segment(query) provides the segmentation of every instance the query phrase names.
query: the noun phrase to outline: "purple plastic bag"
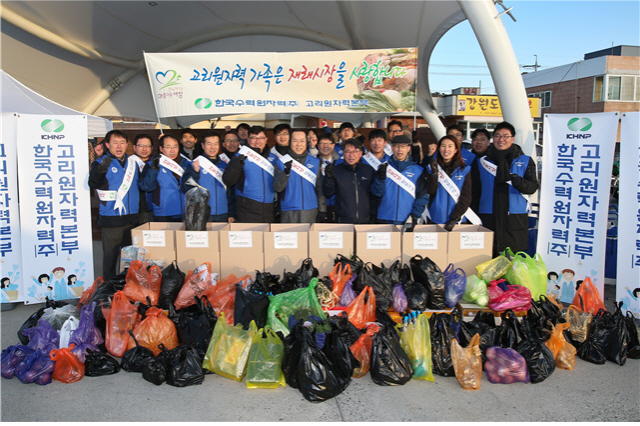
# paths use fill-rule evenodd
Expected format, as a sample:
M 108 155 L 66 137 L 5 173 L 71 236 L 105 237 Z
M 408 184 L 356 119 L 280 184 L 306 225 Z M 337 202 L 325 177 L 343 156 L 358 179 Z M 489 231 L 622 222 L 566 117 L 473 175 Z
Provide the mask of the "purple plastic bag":
M 97 346 L 103 343 L 104 339 L 100 331 L 96 326 L 94 312 L 96 306 L 96 302 L 94 302 L 89 305 L 83 306 L 82 309 L 79 322 L 78 327 L 70 337 L 69 344 L 75 343 L 77 347 L 82 346 L 93 350 L 97 350 Z M 84 362 L 84 350 L 81 350 L 82 356 L 81 362 Z
M 55 368 L 55 362 L 50 359 L 49 351 L 45 352 L 42 350 L 37 350 L 26 357 L 26 359 L 19 364 L 16 369 L 16 377 L 23 383 L 35 383 L 41 385 L 45 385 L 52 382 L 52 374 Z
M 450 263 L 443 273 L 445 277 L 445 306 L 450 309 L 454 308 L 463 295 L 466 289 L 466 273 L 461 268 L 454 269 L 453 263 Z
M 59 332 L 55 330 L 51 324 L 45 320 L 40 319 L 36 327 L 23 330 L 23 335 L 29 338 L 28 346 L 34 350 L 47 348 L 52 349 L 59 349 L 60 339 Z
M 401 284 L 399 283 L 394 285 L 392 295 L 393 293 L 393 300 L 392 307 L 396 312 L 401 313 L 408 309 L 408 301 Z
M 81 361 L 79 362 L 85 363 L 86 356 L 87 352 L 86 353 L 87 349 L 89 349 L 93 351 L 98 351 L 99 353 L 99 348 L 96 346 L 90 343 L 85 343 L 81 344 L 76 344 L 76 346 L 70 351 Z
M 353 283 L 357 277 L 357 274 L 354 273 L 350 279 L 346 283 L 340 298 L 339 301 L 340 306 L 346 307 L 350 305 L 353 300 L 358 296 L 353 289 Z
M 529 383 L 530 379 L 527 366 L 526 361 L 518 352 L 511 348 L 489 347 L 486 351 L 487 360 L 484 365 L 484 369 L 487 375 L 488 380 L 492 383 L 510 384 L 518 382 Z
M 15 375 L 15 371 L 20 362 L 24 361 L 27 356 L 34 352 L 34 350 L 24 345 L 17 345 L 13 346 L 10 346 L 1 352 L 1 375 L 3 378 L 12 379 Z

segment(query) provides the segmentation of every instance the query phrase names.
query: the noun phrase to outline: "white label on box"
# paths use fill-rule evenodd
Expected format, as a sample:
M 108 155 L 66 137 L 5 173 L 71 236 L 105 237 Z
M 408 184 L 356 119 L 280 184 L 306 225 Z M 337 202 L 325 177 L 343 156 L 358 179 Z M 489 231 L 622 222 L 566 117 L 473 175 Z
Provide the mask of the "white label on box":
M 298 232 L 274 232 L 274 249 L 298 249 Z
M 485 234 L 481 232 L 460 232 L 460 249 L 484 249 L 485 243 L 484 245 L 485 239 Z
M 209 235 L 207 231 L 185 231 L 185 244 L 186 248 L 209 248 Z
M 324 249 L 332 249 L 336 248 L 339 249 L 343 249 L 343 232 L 319 232 L 319 248 Z
M 421 232 L 413 234 L 413 250 L 438 250 L 438 237 L 437 233 L 426 233 Z
M 367 250 L 376 249 L 391 249 L 391 232 L 367 232 Z
M 229 248 L 249 248 L 253 247 L 252 240 L 252 231 L 229 231 Z
M 142 230 L 143 238 L 143 247 L 165 247 L 166 243 L 165 230 Z

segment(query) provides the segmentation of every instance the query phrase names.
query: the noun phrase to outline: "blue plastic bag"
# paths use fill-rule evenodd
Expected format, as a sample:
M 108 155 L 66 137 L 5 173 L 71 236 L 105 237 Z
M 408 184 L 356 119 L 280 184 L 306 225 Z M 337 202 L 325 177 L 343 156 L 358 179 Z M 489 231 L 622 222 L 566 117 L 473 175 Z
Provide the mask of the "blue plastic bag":
M 12 379 L 15 375 L 15 371 L 20 362 L 24 361 L 28 355 L 34 352 L 34 350 L 24 345 L 17 345 L 13 346 L 10 346 L 1 352 L 1 375 L 3 378 Z
M 69 344 L 75 343 L 77 346 L 85 344 L 90 344 L 96 347 L 104 342 L 101 331 L 96 326 L 94 312 L 96 306 L 96 302 L 94 302 L 89 305 L 83 306 L 80 317 L 79 323 L 77 328 L 71 336 Z
M 466 283 L 467 281 L 465 272 L 461 268 L 454 269 L 453 263 L 450 263 L 449 265 L 443 273 L 445 277 L 445 306 L 450 309 L 454 308 L 463 295 L 466 289 Z
M 55 368 L 55 362 L 51 360 L 49 353 L 42 350 L 37 350 L 26 357 L 27 358 L 17 366 L 15 376 L 23 383 L 35 383 L 41 385 L 45 385 L 52 382 L 52 375 Z

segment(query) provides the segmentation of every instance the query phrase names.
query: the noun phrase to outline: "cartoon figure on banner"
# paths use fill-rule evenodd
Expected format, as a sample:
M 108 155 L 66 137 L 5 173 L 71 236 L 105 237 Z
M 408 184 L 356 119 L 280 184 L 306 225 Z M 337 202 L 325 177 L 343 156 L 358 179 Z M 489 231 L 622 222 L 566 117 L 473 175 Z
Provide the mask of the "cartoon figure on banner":
M 638 298 L 640 295 L 640 288 L 636 288 L 632 290 L 626 286 L 624 288 L 629 296 L 620 299 L 623 303 L 623 310 L 626 309 L 632 312 L 632 313 L 636 318 L 640 318 L 640 314 L 639 307 Z
M 561 295 L 560 299 L 562 302 L 571 303 L 575 295 L 576 289 L 574 285 L 573 280 L 575 273 L 572 269 L 564 269 L 562 272 L 563 280 L 561 288 Z
M 33 276 L 31 276 L 32 280 L 37 284 L 33 285 L 27 289 L 29 297 L 36 299 L 40 301 L 44 301 L 46 297 L 53 298 L 53 287 L 50 283 L 50 277 L 47 273 L 39 275 L 37 279 Z
M 16 300 L 18 296 L 18 285 L 14 283 L 11 283 L 11 279 L 8 277 L 4 277 L 1 279 L 0 292 L 0 300 L 2 303 L 9 302 Z
M 71 297 L 80 297 L 84 289 L 84 281 L 79 280 L 77 275 L 80 270 L 76 268 L 76 274 L 70 274 L 67 278 L 67 284 Z M 79 278 L 82 278 L 84 275 L 84 273 L 81 273 Z M 83 268 L 82 272 L 86 271 Z M 84 265 L 82 262 L 80 266 Z
M 547 274 L 548 281 L 547 282 L 547 296 L 552 296 L 557 299 L 559 299 L 559 290 L 560 290 L 558 273 L 552 271 Z
M 54 300 L 62 300 L 69 299 L 74 297 L 65 279 L 65 272 L 66 272 L 64 267 L 56 267 L 51 272 L 53 276 L 54 280 Z

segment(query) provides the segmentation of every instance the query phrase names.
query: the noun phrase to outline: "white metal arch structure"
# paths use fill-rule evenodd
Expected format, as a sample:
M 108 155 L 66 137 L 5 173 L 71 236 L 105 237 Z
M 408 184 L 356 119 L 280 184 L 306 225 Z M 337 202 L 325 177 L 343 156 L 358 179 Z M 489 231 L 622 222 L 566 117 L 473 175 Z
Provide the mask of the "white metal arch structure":
M 519 141 L 527 153 L 533 153 L 533 134 L 525 91 L 509 40 L 496 8 L 491 0 L 452 1 L 173 1 L 153 2 L 135 1 L 2 1 L 2 68 L 30 88 L 59 103 L 84 112 L 104 116 L 132 116 L 155 121 L 150 91 L 144 75 L 142 52 L 218 51 L 312 51 L 410 46 L 418 46 L 422 66 L 419 84 L 418 108 L 437 136 L 443 136 L 444 131 L 429 91 L 428 68 L 431 53 L 438 41 L 449 29 L 468 18 L 484 52 L 507 120 L 512 122 L 518 131 Z M 185 126 L 207 117 L 180 117 L 176 123 Z

